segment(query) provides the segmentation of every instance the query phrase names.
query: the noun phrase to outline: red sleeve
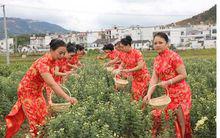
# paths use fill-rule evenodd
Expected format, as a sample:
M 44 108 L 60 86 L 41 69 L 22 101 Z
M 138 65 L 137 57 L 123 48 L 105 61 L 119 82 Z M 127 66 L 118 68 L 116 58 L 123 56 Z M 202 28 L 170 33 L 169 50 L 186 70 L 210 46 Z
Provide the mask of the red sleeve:
M 142 61 L 144 61 L 142 53 L 139 51 L 138 50 L 135 56 L 135 60 L 136 58 L 137 62 Z
M 171 58 L 171 63 L 173 68 L 175 69 L 181 65 L 184 64 L 182 58 L 176 53 L 174 53 Z
M 107 58 L 111 59 L 110 58 L 110 53 L 108 53 L 106 54 Z
M 113 60 L 115 57 L 115 53 L 113 52 L 109 53 L 107 54 L 109 55 L 107 55 L 109 59 Z
M 40 74 L 45 73 L 50 73 L 50 67 L 44 62 L 39 61 L 36 66 L 36 68 L 39 72 Z
M 61 60 L 58 60 L 55 62 L 55 66 L 60 66 L 61 64 Z

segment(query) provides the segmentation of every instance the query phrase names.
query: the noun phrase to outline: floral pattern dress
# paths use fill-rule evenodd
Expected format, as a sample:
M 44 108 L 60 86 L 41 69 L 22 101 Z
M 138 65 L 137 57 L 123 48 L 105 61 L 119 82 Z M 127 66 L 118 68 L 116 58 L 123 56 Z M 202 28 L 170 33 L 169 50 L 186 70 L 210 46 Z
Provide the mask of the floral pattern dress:
M 111 60 L 115 59 L 119 54 L 120 54 L 118 50 L 114 50 L 112 51 L 107 54 L 107 58 L 109 58 Z M 121 62 L 119 61 L 114 64 L 114 69 L 118 69 L 120 65 Z
M 76 53 L 71 59 L 69 62 L 69 63 L 73 65 L 77 65 L 79 62 L 79 57 Z
M 51 68 L 53 68 L 55 64 L 55 63 L 50 54 L 45 54 L 45 55 L 34 62 L 20 82 L 18 89 L 17 96 L 18 94 L 18 99 L 17 101 L 10 112 L 5 118 L 6 122 L 6 133 L 5 138 L 9 138 L 15 135 L 26 118 L 27 118 L 29 124 L 30 130 L 31 133 L 37 135 L 38 129 L 37 131 L 37 126 L 40 125 L 44 125 L 45 123 L 45 118 L 48 113 L 45 99 L 43 95 L 44 80 L 41 76 L 42 73 L 50 73 L 51 75 Z
M 68 63 L 66 58 L 62 58 L 62 59 L 56 61 L 55 63 L 55 67 L 53 67 L 51 68 L 51 72 L 53 77 L 56 83 L 57 82 L 59 84 L 63 83 L 62 82 L 62 78 L 64 77 L 60 76 L 55 75 L 55 68 L 57 65 L 59 68 L 59 72 L 65 72 L 66 70 L 70 70 L 71 68 L 72 67 L 68 66 Z M 45 87 L 47 96 L 50 97 L 52 96 L 52 92 L 53 92 L 51 88 L 45 83 Z
M 133 98 L 134 100 L 138 100 L 146 95 L 147 89 L 150 79 L 150 75 L 146 65 L 146 63 L 143 68 L 137 71 L 129 73 L 129 75 L 133 77 L 132 84 Z M 125 69 L 131 69 L 137 66 L 139 61 L 144 61 L 143 57 L 140 51 L 136 50 L 137 49 L 133 49 L 127 53 L 120 55 L 121 62 L 125 64 Z
M 185 132 L 186 138 L 190 138 L 191 137 L 190 118 L 190 111 L 192 103 L 191 102 L 191 91 L 189 86 L 186 81 L 187 80 L 181 80 L 181 81 L 174 84 L 168 86 L 168 90 L 167 95 L 168 93 L 171 99 L 171 102 L 167 107 L 165 110 L 166 114 L 168 110 L 172 110 L 173 111 L 179 107 L 177 106 L 181 106 L 184 114 L 185 123 L 185 127 L 186 131 Z M 179 66 L 184 64 L 182 58 L 176 53 L 168 49 L 166 49 L 157 56 L 154 61 L 154 69 L 160 81 L 166 81 L 173 78 L 177 76 L 178 74 L 176 70 Z M 180 126 L 179 125 L 177 121 L 175 121 L 176 137 L 181 138 Z M 153 113 L 155 117 L 156 118 L 160 116 L 161 112 L 160 110 L 154 110 Z

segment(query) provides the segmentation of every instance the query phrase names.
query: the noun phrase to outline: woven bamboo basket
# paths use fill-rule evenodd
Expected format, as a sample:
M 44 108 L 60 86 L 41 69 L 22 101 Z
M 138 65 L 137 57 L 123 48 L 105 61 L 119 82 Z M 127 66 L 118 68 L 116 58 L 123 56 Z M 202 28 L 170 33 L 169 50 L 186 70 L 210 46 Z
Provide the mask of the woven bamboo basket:
M 50 110 L 53 112 L 64 112 L 69 110 L 69 107 L 72 105 L 68 102 L 66 103 L 54 103 L 50 106 Z M 60 85 L 67 93 L 68 91 L 68 93 L 71 98 L 71 94 L 69 90 L 65 87 L 61 85 Z
M 118 69 L 116 69 L 112 71 L 112 74 L 115 75 L 120 74 L 120 70 Z
M 124 89 L 128 83 L 128 80 L 119 79 L 115 77 L 114 79 L 116 87 L 120 89 Z
M 170 97 L 169 96 L 168 90 L 166 87 L 167 95 L 163 95 L 159 97 L 150 99 L 148 103 L 150 105 L 154 108 L 162 110 L 166 108 L 167 106 L 171 101 Z M 150 88 L 150 89 L 158 85 L 158 84 L 155 85 Z

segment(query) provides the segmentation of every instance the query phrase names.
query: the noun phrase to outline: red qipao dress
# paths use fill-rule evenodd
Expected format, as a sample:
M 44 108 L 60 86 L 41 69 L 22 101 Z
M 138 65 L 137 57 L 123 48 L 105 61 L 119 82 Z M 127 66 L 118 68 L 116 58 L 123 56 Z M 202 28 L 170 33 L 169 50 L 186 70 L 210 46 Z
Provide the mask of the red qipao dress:
M 51 72 L 55 81 L 59 84 L 63 83 L 62 82 L 62 76 L 55 75 L 55 68 L 57 65 L 59 68 L 59 72 L 65 72 L 66 67 L 67 69 L 66 65 L 67 67 L 67 62 L 66 58 L 62 58 L 61 60 L 57 60 L 55 63 L 55 67 L 54 67 L 51 68 Z M 46 92 L 48 96 L 51 96 L 52 94 L 52 89 L 48 86 L 46 85 L 48 84 L 45 84 Z
M 79 62 L 79 58 L 78 54 L 76 54 L 70 59 L 69 63 L 73 65 L 78 65 Z
M 110 58 L 108 59 L 112 60 L 114 59 L 118 56 L 119 52 L 118 50 L 114 50 L 112 51 L 107 54 L 107 58 Z M 120 60 L 118 63 L 117 61 L 114 65 L 114 69 L 118 69 L 120 65 Z
M 133 98 L 134 100 L 138 100 L 146 95 L 147 89 L 150 79 L 150 75 L 146 65 L 146 63 L 143 68 L 137 71 L 129 73 L 133 78 L 132 83 Z M 124 62 L 125 66 L 125 69 L 131 69 L 137 66 L 139 61 L 144 61 L 143 57 L 140 51 L 136 50 L 137 49 L 133 49 L 127 53 L 124 53 L 120 58 L 123 64 Z
M 171 103 L 169 104 L 165 110 L 165 114 L 169 110 L 175 111 L 174 110 L 180 105 L 184 114 L 185 128 L 185 138 L 191 138 L 190 118 L 190 111 L 192 103 L 191 102 L 191 91 L 189 86 L 185 80 L 181 80 L 181 81 L 174 84 L 168 86 L 168 92 L 171 99 Z M 176 53 L 168 49 L 166 49 L 157 56 L 154 61 L 154 69 L 160 81 L 166 81 L 173 78 L 177 76 L 179 74 L 175 71 L 179 66 L 184 64 L 182 58 Z M 180 125 L 177 120 L 174 124 L 175 124 L 176 136 L 177 138 L 181 138 Z M 157 119 L 161 118 L 160 117 L 161 111 L 159 110 L 155 110 L 153 111 L 154 117 L 154 121 L 157 122 Z M 153 129 L 153 133 L 156 133 L 156 125 Z M 169 114 L 165 115 L 168 116 L 168 115 Z
M 43 95 L 44 80 L 41 76 L 42 73 L 51 73 L 51 68 L 53 68 L 55 64 L 50 54 L 46 54 L 34 62 L 20 82 L 18 89 L 17 96 L 18 94 L 18 99 L 17 101 L 10 112 L 5 118 L 6 122 L 6 138 L 10 138 L 10 137 L 14 136 L 19 129 L 21 125 L 27 117 L 30 129 L 30 132 L 34 133 L 36 135 L 38 131 L 37 128 L 38 125 L 44 125 L 45 123 L 45 118 L 48 113 L 45 99 Z
M 59 72 L 65 73 L 68 65 L 67 59 L 65 57 L 60 60 L 57 60 L 55 64 L 55 66 L 59 67 Z M 60 84 L 62 83 L 62 76 L 55 75 L 55 78 L 54 78 L 57 83 Z

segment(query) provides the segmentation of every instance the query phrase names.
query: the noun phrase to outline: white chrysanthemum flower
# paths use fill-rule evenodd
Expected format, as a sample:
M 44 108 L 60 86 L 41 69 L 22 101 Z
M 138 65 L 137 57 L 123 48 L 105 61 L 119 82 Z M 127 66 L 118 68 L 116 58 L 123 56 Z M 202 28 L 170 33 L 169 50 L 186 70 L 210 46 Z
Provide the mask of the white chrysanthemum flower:
M 198 120 L 196 124 L 195 131 L 198 131 L 199 128 L 203 126 L 206 120 L 207 120 L 209 119 L 205 116 L 206 117 L 203 117 L 199 120 Z

